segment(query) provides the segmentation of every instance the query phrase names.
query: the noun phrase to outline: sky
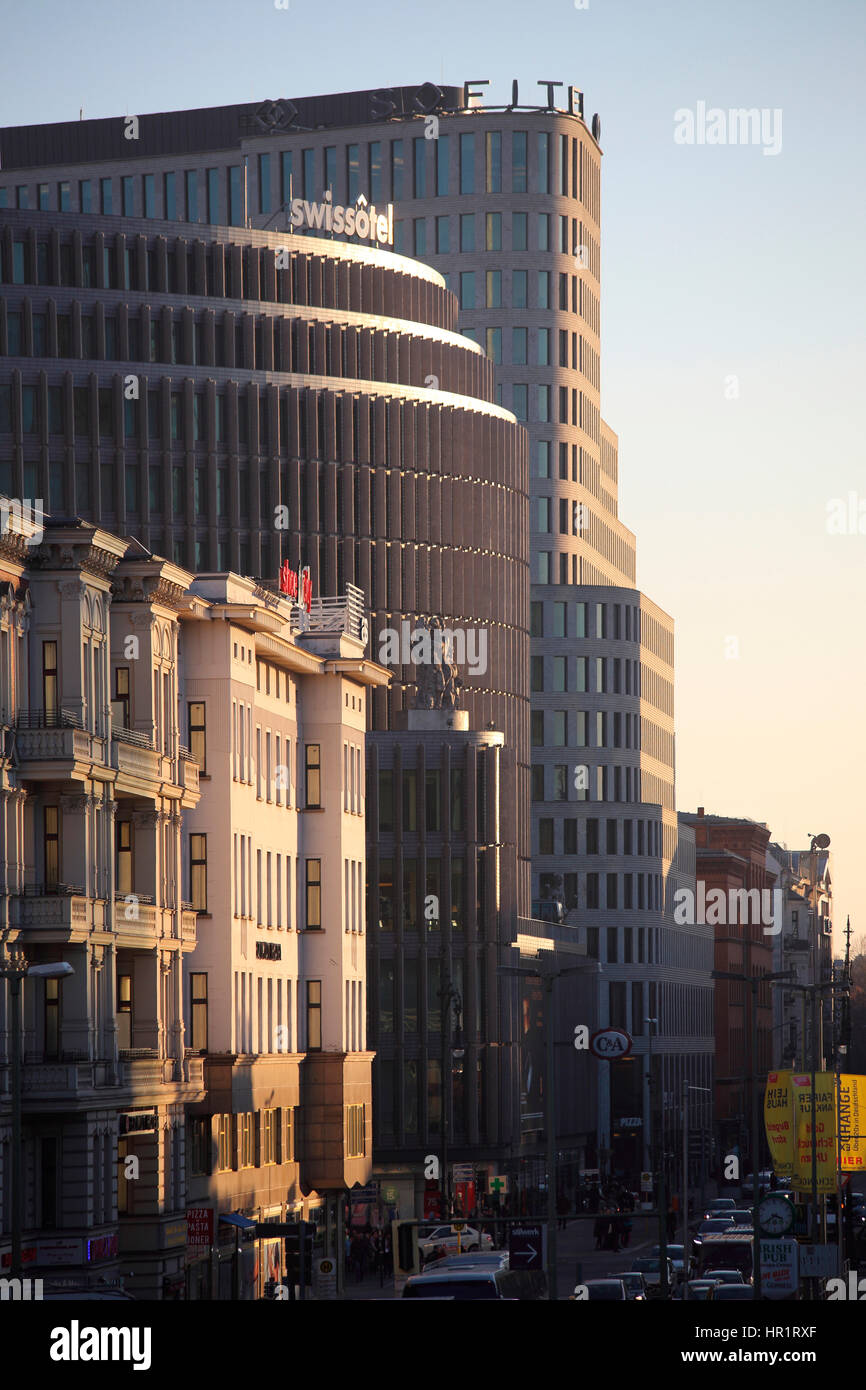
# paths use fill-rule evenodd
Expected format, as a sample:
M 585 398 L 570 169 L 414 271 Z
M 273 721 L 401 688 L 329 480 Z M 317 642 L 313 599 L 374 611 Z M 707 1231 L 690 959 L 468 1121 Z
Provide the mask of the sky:
M 866 682 L 866 451 L 863 440 L 865 175 L 861 101 L 866 64 L 866 7 L 861 0 L 654 0 L 534 0 L 420 0 L 289 0 L 283 9 L 273 0 L 74 0 L 0 0 L 6 55 L 0 98 L 0 125 L 17 125 L 158 111 L 434 81 L 490 80 L 489 100 L 508 101 L 513 77 L 527 103 L 541 78 L 577 85 L 602 122 L 602 412 L 620 438 L 620 516 L 638 536 L 638 585 L 676 619 L 677 807 L 767 822 L 774 840 L 800 849 L 822 831 L 832 840 L 837 955 L 847 913 L 856 937 L 866 932 L 863 798 L 857 780 L 866 770 L 863 687 Z M 757 142 L 698 140 L 701 102 L 713 135 L 723 132 L 710 111 L 740 108 L 764 111 L 765 136 Z

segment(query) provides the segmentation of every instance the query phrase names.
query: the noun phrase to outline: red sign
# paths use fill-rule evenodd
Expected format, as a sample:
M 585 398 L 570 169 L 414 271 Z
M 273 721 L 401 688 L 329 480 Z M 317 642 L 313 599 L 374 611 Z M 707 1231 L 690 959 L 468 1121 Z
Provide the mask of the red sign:
M 214 1210 L 210 1208 L 188 1208 L 186 1213 L 187 1221 L 187 1246 L 209 1246 L 213 1244 L 213 1224 Z
M 310 612 L 312 599 L 312 588 L 310 566 L 305 566 L 297 571 L 292 570 L 288 561 L 284 561 L 280 567 L 279 574 L 279 587 L 280 593 L 299 602 L 299 606 Z
M 118 1238 L 116 1233 L 113 1233 L 90 1239 L 87 1243 L 87 1262 L 93 1262 L 116 1257 L 118 1252 Z
M 424 1196 L 424 1216 L 425 1220 L 436 1220 L 440 1219 L 441 1213 L 441 1194 L 437 1191 L 425 1191 Z

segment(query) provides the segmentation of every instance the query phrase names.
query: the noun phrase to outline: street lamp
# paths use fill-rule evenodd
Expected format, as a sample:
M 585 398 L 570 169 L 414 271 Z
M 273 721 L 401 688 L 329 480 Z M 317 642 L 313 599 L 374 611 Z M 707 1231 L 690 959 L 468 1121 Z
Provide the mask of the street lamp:
M 712 979 L 725 979 L 740 982 L 749 986 L 751 991 L 749 1028 L 750 1044 L 750 1064 L 749 1068 L 751 1109 L 751 1132 L 753 1199 L 754 1261 L 754 1298 L 759 1299 L 761 1295 L 760 1241 L 758 1208 L 760 1203 L 758 1097 L 756 1082 L 758 990 L 761 984 L 777 980 L 788 980 L 793 971 L 773 972 L 760 976 L 714 970 L 710 973 Z
M 441 1220 L 446 1221 L 452 1215 L 448 1174 L 448 1129 L 453 1087 L 452 1058 L 463 1058 L 462 1046 L 452 1050 L 452 1007 L 454 1012 L 454 1022 L 458 1031 L 458 1042 L 462 1042 L 459 1021 L 462 1014 L 462 1000 L 459 992 L 447 976 L 438 994 L 442 1008 L 441 1025 L 442 1029 L 441 1084 L 442 1172 L 440 1185 L 442 1198 Z
M 557 1247 L 555 1109 L 555 1037 L 553 1001 L 553 984 L 560 977 L 595 968 L 595 962 L 586 962 L 582 965 L 555 969 L 555 951 L 572 955 L 586 955 L 583 949 L 549 939 L 522 937 L 511 944 L 522 955 L 532 955 L 540 963 L 534 966 L 498 967 L 498 973 L 503 975 L 526 976 L 540 979 L 545 995 L 544 1009 L 546 1065 L 545 1069 L 544 1102 L 547 1157 L 547 1217 L 548 1233 L 547 1246 L 548 1296 L 551 1301 L 557 1300 Z M 542 951 L 549 957 L 543 968 L 540 962 Z
M 50 978 L 63 978 L 74 973 L 73 967 L 67 962 L 29 966 L 22 951 L 12 947 L 0 968 L 0 977 L 9 980 L 11 1045 L 10 1062 L 12 1075 L 11 1096 L 11 1120 L 12 1132 L 11 1157 L 11 1277 L 20 1279 L 22 1275 L 21 1247 L 22 1243 L 23 1205 L 22 1065 L 21 1050 L 21 982 L 25 977 Z

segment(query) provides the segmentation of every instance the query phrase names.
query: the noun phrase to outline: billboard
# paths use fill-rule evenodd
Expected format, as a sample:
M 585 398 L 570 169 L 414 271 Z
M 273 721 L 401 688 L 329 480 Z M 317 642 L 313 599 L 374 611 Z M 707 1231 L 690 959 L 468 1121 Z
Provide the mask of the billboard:
M 764 1104 L 764 1118 L 767 1141 L 773 1167 L 778 1176 L 794 1176 L 795 1138 L 792 1099 L 791 1070 L 768 1073 Z

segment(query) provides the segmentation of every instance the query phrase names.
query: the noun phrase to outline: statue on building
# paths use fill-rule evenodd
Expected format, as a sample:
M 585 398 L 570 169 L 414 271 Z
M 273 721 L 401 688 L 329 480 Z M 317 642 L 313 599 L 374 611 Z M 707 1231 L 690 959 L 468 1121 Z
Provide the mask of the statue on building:
M 451 637 L 439 618 L 431 618 L 425 628 L 416 628 L 413 634 L 412 659 L 418 667 L 416 682 L 416 696 L 413 707 L 417 709 L 457 709 L 463 683 L 458 674 L 458 666 L 454 659 Z

